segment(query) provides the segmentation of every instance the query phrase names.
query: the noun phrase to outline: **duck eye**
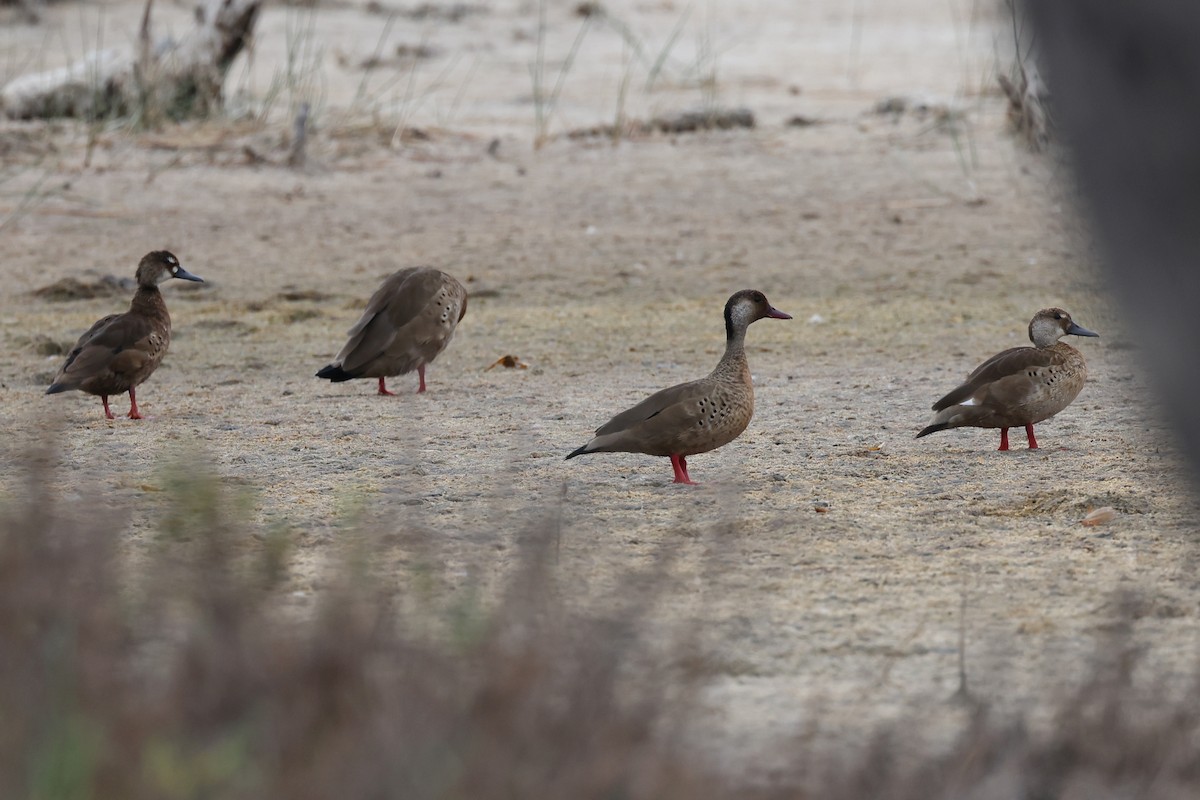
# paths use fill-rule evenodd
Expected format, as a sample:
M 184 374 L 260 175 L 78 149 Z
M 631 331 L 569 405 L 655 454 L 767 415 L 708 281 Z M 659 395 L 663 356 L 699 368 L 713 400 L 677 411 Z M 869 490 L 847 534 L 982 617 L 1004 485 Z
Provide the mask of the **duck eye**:
M 1055 320 L 1059 320 L 1063 319 L 1063 314 L 1058 312 L 1056 312 L 1054 316 Z

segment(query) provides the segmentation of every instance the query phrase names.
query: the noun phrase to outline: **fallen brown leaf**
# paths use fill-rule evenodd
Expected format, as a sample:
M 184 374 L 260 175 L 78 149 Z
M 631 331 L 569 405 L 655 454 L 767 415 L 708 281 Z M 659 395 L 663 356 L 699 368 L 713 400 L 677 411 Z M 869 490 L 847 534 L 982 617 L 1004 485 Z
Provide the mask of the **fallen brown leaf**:
M 524 363 L 516 356 L 510 354 L 506 354 L 498 359 L 486 368 L 485 371 L 490 370 L 497 366 L 502 366 L 506 368 L 512 368 L 527 369 L 528 365 Z

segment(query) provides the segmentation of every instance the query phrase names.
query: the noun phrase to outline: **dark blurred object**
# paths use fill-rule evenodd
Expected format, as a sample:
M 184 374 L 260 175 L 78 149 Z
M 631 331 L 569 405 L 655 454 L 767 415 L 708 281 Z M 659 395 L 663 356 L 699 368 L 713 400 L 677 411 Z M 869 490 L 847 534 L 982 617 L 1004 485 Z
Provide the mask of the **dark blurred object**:
M 1200 4 L 1165 0 L 1056 0 L 1052 2 L 1026 2 L 1024 11 L 1034 23 L 1059 134 L 1072 151 L 1076 170 L 1116 294 L 1141 337 L 1142 357 L 1151 371 L 1194 467 L 1200 464 L 1200 289 Z

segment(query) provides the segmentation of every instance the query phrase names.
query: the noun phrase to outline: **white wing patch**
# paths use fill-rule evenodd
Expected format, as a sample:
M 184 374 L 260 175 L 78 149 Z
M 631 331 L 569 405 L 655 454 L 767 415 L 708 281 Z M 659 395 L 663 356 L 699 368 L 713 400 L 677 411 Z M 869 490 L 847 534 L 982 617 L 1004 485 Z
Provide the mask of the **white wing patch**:
M 979 401 L 973 397 L 962 402 L 958 405 L 965 406 L 976 406 L 980 405 Z

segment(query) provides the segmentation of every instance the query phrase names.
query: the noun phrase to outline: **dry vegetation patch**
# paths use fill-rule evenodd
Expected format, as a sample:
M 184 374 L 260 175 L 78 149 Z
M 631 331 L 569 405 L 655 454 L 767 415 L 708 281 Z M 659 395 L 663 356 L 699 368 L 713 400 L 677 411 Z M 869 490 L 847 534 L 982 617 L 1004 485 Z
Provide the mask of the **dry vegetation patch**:
M 579 587 L 561 584 L 554 567 L 563 532 L 560 513 L 526 513 L 510 575 L 493 600 L 456 594 L 422 577 L 421 565 L 440 559 L 437 532 L 422 528 L 350 531 L 314 614 L 290 614 L 281 592 L 289 558 L 289 536 L 281 529 L 245 538 L 250 497 L 193 458 L 177 461 L 157 485 L 144 487 L 161 497 L 155 535 L 132 572 L 122 544 L 123 514 L 61 499 L 46 462 L 27 463 L 24 497 L 5 503 L 0 553 L 0 787 L 7 796 L 68 796 L 277 798 L 320 797 L 489 798 L 493 797 L 660 798 L 1006 798 L 1018 796 L 1181 798 L 1200 781 L 1198 677 L 1182 695 L 1136 684 L 1131 621 L 1163 611 L 1134 594 L 1115 598 L 1110 638 L 1095 658 L 1091 678 L 1039 714 L 1053 721 L 1036 729 L 997 717 L 962 684 L 950 703 L 967 704 L 969 723 L 934 755 L 910 745 L 903 720 L 880 730 L 864 748 L 832 747 L 818 736 L 775 743 L 787 771 L 744 785 L 729 782 L 686 746 L 707 658 L 687 630 L 662 627 L 656 610 L 681 592 L 666 559 L 628 573 L 612 586 L 602 614 L 581 610 Z M 392 591 L 388 575 L 368 566 L 381 548 L 406 550 L 409 579 Z

